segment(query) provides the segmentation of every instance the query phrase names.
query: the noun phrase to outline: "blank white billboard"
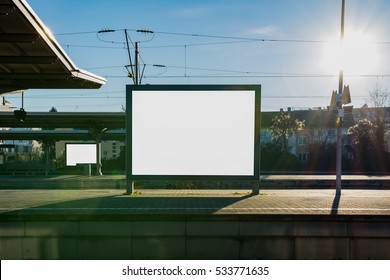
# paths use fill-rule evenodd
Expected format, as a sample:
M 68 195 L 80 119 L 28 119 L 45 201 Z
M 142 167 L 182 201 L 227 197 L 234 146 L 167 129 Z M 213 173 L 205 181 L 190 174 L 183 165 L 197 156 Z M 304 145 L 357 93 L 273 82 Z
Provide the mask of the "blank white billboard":
M 96 164 L 96 157 L 97 153 L 96 148 L 96 144 L 71 144 L 67 143 L 65 151 L 66 151 L 66 165 L 69 166 L 74 166 L 78 164 Z
M 131 161 L 132 175 L 205 176 L 254 176 L 255 140 L 255 90 L 132 90 L 132 135 L 132 148 Z

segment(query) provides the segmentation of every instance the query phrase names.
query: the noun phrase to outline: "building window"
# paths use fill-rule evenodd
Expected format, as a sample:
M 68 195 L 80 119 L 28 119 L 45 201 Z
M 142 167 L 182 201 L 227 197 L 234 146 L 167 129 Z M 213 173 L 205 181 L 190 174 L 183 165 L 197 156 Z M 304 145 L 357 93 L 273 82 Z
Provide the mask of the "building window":
M 307 137 L 305 136 L 300 136 L 298 140 L 299 145 L 306 145 L 307 143 Z
M 307 161 L 307 154 L 305 153 L 300 153 L 299 156 L 299 160 L 302 161 Z

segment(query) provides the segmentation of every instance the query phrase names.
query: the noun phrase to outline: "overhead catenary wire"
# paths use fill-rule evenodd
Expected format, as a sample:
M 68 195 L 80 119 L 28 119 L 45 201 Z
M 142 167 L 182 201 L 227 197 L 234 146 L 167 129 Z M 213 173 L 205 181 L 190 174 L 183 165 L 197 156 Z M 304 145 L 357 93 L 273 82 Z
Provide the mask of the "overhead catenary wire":
M 187 74 L 186 76 L 180 75 L 174 75 L 154 76 L 150 75 L 144 77 L 149 79 L 154 78 L 334 78 L 339 76 L 335 74 L 322 75 L 324 74 L 315 75 L 317 74 L 309 74 L 305 75 L 293 74 L 292 75 L 288 74 L 284 75 L 283 74 L 271 75 L 273 74 L 265 75 L 191 75 Z M 355 78 L 359 77 L 362 78 L 376 78 L 380 77 L 384 78 L 386 77 L 390 77 L 390 74 L 359 74 L 357 75 L 344 75 L 344 77 L 348 77 Z M 124 77 L 118 76 L 107 76 L 110 78 L 122 78 Z
M 330 96 L 328 95 L 274 95 L 262 95 L 261 99 L 308 99 L 306 98 L 315 99 L 319 99 L 330 98 Z M 47 99 L 60 99 L 58 98 L 65 99 L 107 99 L 107 96 L 102 96 L 100 97 L 94 96 L 44 96 L 30 96 L 27 100 L 37 99 L 36 100 L 42 99 L 46 100 Z M 125 95 L 121 96 L 110 96 L 109 99 L 126 99 Z M 363 99 L 361 98 L 366 98 L 369 96 L 355 95 L 354 94 L 354 98 Z M 13 98 L 8 98 L 11 99 Z M 89 104 L 92 105 L 94 104 Z
M 67 32 L 61 33 L 56 33 L 53 35 L 58 36 L 80 35 L 87 34 L 97 34 L 98 32 L 103 33 L 102 31 L 108 31 L 113 32 L 127 30 L 132 32 L 145 33 L 149 33 L 154 35 L 156 34 L 178 36 L 193 37 L 202 38 L 225 39 L 234 40 L 234 41 L 222 42 L 222 44 L 229 44 L 235 41 L 249 42 L 270 42 L 293 43 L 316 43 L 314 44 L 323 43 L 337 43 L 337 40 L 308 39 L 290 38 L 286 39 L 276 38 L 263 38 L 249 37 L 233 36 L 229 36 L 214 34 L 203 34 L 180 32 L 158 31 L 153 31 L 146 29 L 137 29 L 125 28 L 123 29 L 106 29 L 94 31 Z M 377 44 L 386 44 L 390 45 L 390 41 L 370 41 L 364 43 Z M 123 44 L 126 42 L 116 42 Z M 212 42 L 204 44 L 213 44 Z M 175 45 L 178 46 L 185 46 L 183 45 Z M 155 46 L 158 47 L 165 47 L 163 46 Z
M 113 99 L 122 99 L 126 98 L 126 90 L 114 90 L 116 91 L 96 92 L 87 92 L 89 93 L 81 92 L 75 92 L 63 94 L 50 95 L 33 93 L 25 96 L 25 100 L 38 99 L 56 99 L 60 98 L 71 99 L 108 99 L 106 98 Z M 275 93 L 262 95 L 262 98 L 271 99 L 293 99 L 316 98 L 329 98 L 329 95 L 314 95 L 311 93 L 304 93 L 300 92 L 296 95 L 287 95 L 280 92 Z M 366 98 L 366 95 L 354 95 L 354 98 Z M 19 98 L 16 96 L 10 96 L 7 98 L 11 100 Z M 108 98 L 106 94 L 110 94 Z
M 191 75 L 196 77 L 200 76 L 204 76 L 228 78 L 257 77 L 280 78 L 328 78 L 337 77 L 337 74 L 319 73 L 305 73 L 283 72 L 273 72 L 259 71 L 237 70 L 228 69 L 214 68 L 194 67 L 173 65 L 151 64 L 146 64 L 143 66 L 150 66 L 160 68 L 184 69 L 187 70 L 204 71 L 225 73 L 226 74 L 218 74 L 196 75 Z M 390 74 L 372 73 L 374 74 L 346 74 L 345 77 L 358 77 L 367 78 L 390 77 Z M 84 68 L 87 70 L 108 69 L 115 68 L 123 68 L 123 65 L 111 65 L 113 66 L 89 67 Z M 109 75 L 105 77 L 112 78 L 123 78 L 126 76 Z M 179 75 L 171 75 L 169 76 L 162 76 L 165 77 L 184 77 Z M 230 75 L 232 74 L 243 74 L 241 75 Z M 153 74 L 146 77 L 153 77 Z
M 157 65 L 163 66 L 164 72 L 155 74 L 151 73 L 144 78 L 153 79 L 180 79 L 213 78 L 220 79 L 224 78 L 231 79 L 278 79 L 283 78 L 293 79 L 306 78 L 310 79 L 333 78 L 337 77 L 337 75 L 322 73 L 299 73 L 277 72 L 245 71 L 245 69 L 239 70 L 226 69 L 214 67 L 216 65 L 209 65 L 212 67 L 193 67 L 190 59 L 187 60 L 187 51 L 189 47 L 203 46 L 258 43 L 262 44 L 265 43 L 273 44 L 277 43 L 289 45 L 292 44 L 313 44 L 315 47 L 321 44 L 336 43 L 336 41 L 324 40 L 320 38 L 262 38 L 239 36 L 226 36 L 223 34 L 199 34 L 190 32 L 154 31 L 146 29 L 139 29 L 124 28 L 120 29 L 102 29 L 106 32 L 99 33 L 99 30 L 56 33 L 55 36 L 63 36 L 62 38 L 73 36 L 95 35 L 102 44 L 99 46 L 99 41 L 96 45 L 68 44 L 64 45 L 69 48 L 91 48 L 123 51 L 126 47 L 125 41 L 121 42 L 113 40 L 106 40 L 108 36 L 102 35 L 111 31 L 122 31 L 126 29 L 130 32 L 148 34 L 147 41 L 142 42 L 149 42 L 159 36 L 171 39 L 167 44 L 155 42 L 143 45 L 141 49 L 185 48 L 185 60 L 184 67 L 180 66 L 156 64 L 146 64 L 141 56 L 140 59 L 144 66 L 151 66 L 159 68 Z M 112 71 L 110 70 L 119 67 L 124 71 L 124 64 L 117 66 L 96 66 L 85 69 L 92 70 L 100 69 L 109 74 L 104 77 L 111 78 L 119 78 L 123 79 L 128 78 L 123 71 L 123 76 L 117 75 L 120 71 Z M 91 97 L 91 92 L 84 95 L 79 96 L 57 95 L 53 96 L 47 95 L 41 97 L 37 95 L 27 95 L 27 99 L 34 98 L 93 98 L 95 99 L 106 98 L 95 95 Z M 326 98 L 330 96 L 315 96 L 308 94 L 309 95 L 291 96 L 282 95 L 264 96 L 263 94 L 262 98 Z M 390 77 L 390 74 L 360 74 L 356 75 L 345 75 L 346 77 L 373 78 L 381 77 L 385 78 Z M 110 93 L 110 98 L 114 98 L 118 99 L 123 98 L 120 94 L 125 96 L 125 92 L 123 91 L 117 94 L 112 92 L 106 92 L 102 94 Z M 390 45 L 390 41 L 375 41 L 367 43 L 386 45 Z M 184 77 L 176 74 L 172 69 L 184 69 Z M 130 48 L 135 48 L 133 42 L 131 42 Z M 107 63 L 110 65 L 117 63 L 112 61 Z M 179 39 L 179 37 L 184 37 L 179 40 L 175 43 L 174 39 Z
M 278 78 L 334 78 L 338 75 L 319 73 L 294 73 L 272 72 L 249 71 L 243 70 L 220 69 L 212 67 L 191 67 L 187 65 L 187 47 L 230 44 L 251 43 L 263 43 L 267 42 L 272 43 L 296 43 L 319 44 L 336 43 L 336 41 L 322 40 L 290 39 L 284 39 L 250 38 L 229 36 L 185 33 L 153 31 L 151 38 L 155 38 L 156 34 L 171 36 L 183 36 L 212 39 L 214 40 L 203 40 L 208 42 L 193 43 L 158 45 L 150 45 L 142 46 L 143 49 L 179 47 L 185 48 L 185 66 L 154 64 L 146 64 L 141 56 L 140 58 L 144 66 L 152 66 L 157 67 L 157 65 L 164 66 L 164 73 L 160 73 L 152 75 L 146 75 L 145 78 L 152 79 L 176 79 L 184 78 L 188 79 L 207 78 L 227 78 L 231 79 L 254 78 L 265 78 L 267 79 Z M 308 95 L 296 96 L 277 95 L 273 96 L 262 96 L 262 98 L 329 98 L 329 96 L 314 96 Z M 126 49 L 125 42 L 116 42 L 116 43 L 124 46 L 98 46 L 66 45 L 72 47 L 91 47 L 122 50 Z M 357 74 L 355 75 L 344 75 L 347 77 L 372 78 L 385 77 L 390 77 L 390 74 Z M 166 75 L 169 68 L 185 69 L 184 75 Z M 58 34 L 59 36 L 97 33 L 98 31 L 92 32 L 78 32 Z M 123 65 L 111 66 L 91 67 L 86 69 L 107 69 L 119 67 L 123 68 Z M 125 76 L 113 75 L 106 75 L 107 78 L 129 78 Z M 377 44 L 390 45 L 390 42 L 382 41 L 384 42 L 368 42 Z M 129 32 L 143 32 L 139 29 L 128 29 Z M 134 43 L 129 35 L 131 47 L 135 48 Z M 196 71 L 204 71 L 204 74 L 196 75 Z M 102 41 L 102 43 L 108 43 L 115 42 L 107 40 L 107 42 Z M 77 97 L 78 98 L 87 98 L 88 95 Z M 117 29 L 113 31 L 122 31 L 125 29 Z M 112 96 L 112 98 L 124 98 L 117 96 Z M 106 97 L 92 97 L 96 99 Z M 211 74 L 206 72 L 212 72 Z
M 125 31 L 126 35 L 126 41 L 130 40 L 132 46 L 135 48 L 135 45 L 128 33 L 128 31 L 146 34 L 152 34 L 152 40 L 156 34 L 171 35 L 182 36 L 199 37 L 203 37 L 217 39 L 228 39 L 233 41 L 217 42 L 210 42 L 178 44 L 169 45 L 151 46 L 143 46 L 143 48 L 153 48 L 176 47 L 184 47 L 184 65 L 185 63 L 184 72 L 184 76 L 187 76 L 187 69 L 190 69 L 187 64 L 187 47 L 192 46 L 200 46 L 218 44 L 231 44 L 238 43 L 261 42 L 278 42 L 301 43 L 335 43 L 335 41 L 324 40 L 290 39 L 276 39 L 258 38 L 254 38 L 234 36 L 228 36 L 209 34 L 204 34 L 186 33 L 178 32 L 156 31 L 152 31 L 148 29 L 132 29 L 129 28 L 125 29 L 103 29 L 99 31 L 95 31 L 96 34 L 101 34 L 112 33 L 118 31 Z M 73 32 L 69 33 L 60 33 L 57 35 L 74 35 L 79 33 L 77 32 Z M 104 42 L 126 44 L 123 42 L 118 42 L 106 40 L 101 40 Z M 146 64 L 142 56 L 139 56 L 139 58 L 143 63 L 144 67 L 146 67 Z M 377 43 L 386 44 L 390 44 L 390 42 L 375 42 Z M 79 34 L 93 33 L 92 31 L 90 32 L 81 32 Z M 371 75 L 369 76 L 386 76 L 388 75 Z M 127 50 L 130 51 L 130 47 L 127 43 Z M 132 68 L 133 64 L 131 61 L 129 66 Z M 67 44 L 66 47 L 71 47 L 71 45 Z M 135 72 L 132 69 L 131 73 Z M 311 76 L 318 76 L 316 75 L 308 75 Z M 243 73 L 249 71 L 242 71 Z M 95 47 L 101 47 L 100 45 Z M 295 75 L 290 75 L 295 77 Z
M 316 77 L 320 78 L 325 77 L 330 77 L 333 75 L 315 74 L 278 73 L 267 73 L 248 71 L 239 71 L 224 69 L 201 68 L 189 67 L 187 61 L 187 47 L 214 45 L 260 42 L 309 43 L 337 43 L 334 41 L 325 40 L 289 39 L 277 39 L 255 38 L 216 35 L 173 32 L 159 31 L 153 31 L 146 29 L 103 29 L 94 33 L 100 34 L 111 33 L 118 31 L 126 31 L 126 40 L 130 40 L 131 46 L 136 47 L 128 32 L 136 32 L 144 34 L 152 34 L 152 40 L 156 34 L 171 35 L 181 36 L 202 37 L 217 39 L 228 39 L 231 41 L 215 42 L 209 42 L 193 43 L 147 46 L 143 46 L 144 49 L 149 48 L 180 47 L 184 47 L 184 77 L 193 78 L 204 78 L 207 76 L 193 75 L 190 76 L 187 70 L 208 71 L 216 71 L 230 73 L 237 73 L 246 74 L 243 76 L 223 76 L 227 78 L 248 78 L 252 77 L 252 74 L 263 74 L 260 76 L 255 76 L 253 77 L 276 78 L 293 78 Z M 172 75 L 168 76 L 163 74 L 168 71 L 168 68 L 179 68 L 181 67 L 168 66 L 165 72 L 154 75 L 145 76 L 145 78 L 178 78 L 181 76 Z M 387 77 L 387 74 L 361 74 L 353 76 L 357 77 Z M 143 73 L 147 65 L 140 54 L 139 58 L 143 65 L 142 73 Z M 99 48 L 111 48 L 124 49 L 127 47 L 117 47 L 95 46 Z M 79 33 L 73 32 L 71 33 L 63 33 L 58 35 L 74 35 Z M 102 41 L 108 43 L 113 42 L 122 44 L 126 43 L 106 40 Z M 220 75 L 207 75 L 208 78 L 220 77 Z M 390 44 L 390 42 L 384 42 L 374 42 L 372 43 Z M 94 32 L 80 32 L 80 34 L 92 33 Z M 133 63 L 130 61 L 129 67 L 133 67 Z M 130 45 L 128 45 L 126 50 L 130 51 Z M 66 47 L 72 47 L 72 45 L 67 44 Z M 81 45 L 75 45 L 73 46 L 84 47 Z M 128 72 L 134 73 L 134 69 Z M 94 67 L 93 69 L 99 69 L 99 67 Z

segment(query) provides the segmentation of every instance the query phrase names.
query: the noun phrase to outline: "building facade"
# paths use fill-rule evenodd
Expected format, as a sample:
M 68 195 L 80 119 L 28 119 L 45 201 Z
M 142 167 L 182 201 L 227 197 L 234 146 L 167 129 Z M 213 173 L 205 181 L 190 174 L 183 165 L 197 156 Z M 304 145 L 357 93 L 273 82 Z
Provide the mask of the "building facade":
M 310 145 L 315 144 L 327 144 L 336 143 L 337 131 L 336 125 L 337 117 L 336 113 L 326 108 L 318 108 L 306 110 L 293 110 L 289 108 L 288 111 L 293 119 L 297 119 L 305 122 L 305 129 L 289 138 L 288 151 L 298 157 L 301 162 L 305 162 L 309 159 Z M 343 122 L 342 136 L 343 138 L 343 152 L 348 154 L 350 142 L 347 134 L 349 128 L 357 124 L 360 120 L 367 119 L 375 123 L 379 121 L 383 122 L 386 131 L 390 130 L 390 108 L 370 108 L 366 105 L 361 108 L 346 107 Z M 270 129 L 273 117 L 277 116 L 278 112 L 262 112 L 262 134 L 261 138 L 262 144 L 272 141 L 272 133 Z M 387 132 L 385 135 L 385 141 L 388 149 L 390 146 L 390 136 Z

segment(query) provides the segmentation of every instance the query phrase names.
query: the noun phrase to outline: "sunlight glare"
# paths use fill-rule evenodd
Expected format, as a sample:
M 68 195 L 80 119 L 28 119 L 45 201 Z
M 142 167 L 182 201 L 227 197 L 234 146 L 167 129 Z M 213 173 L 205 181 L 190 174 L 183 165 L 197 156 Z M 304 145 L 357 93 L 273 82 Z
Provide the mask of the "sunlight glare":
M 379 58 L 378 50 L 368 34 L 358 30 L 346 30 L 342 45 L 338 39 L 324 45 L 321 61 L 321 68 L 329 74 L 338 73 L 342 68 L 347 75 L 353 75 L 375 74 L 378 66 Z

